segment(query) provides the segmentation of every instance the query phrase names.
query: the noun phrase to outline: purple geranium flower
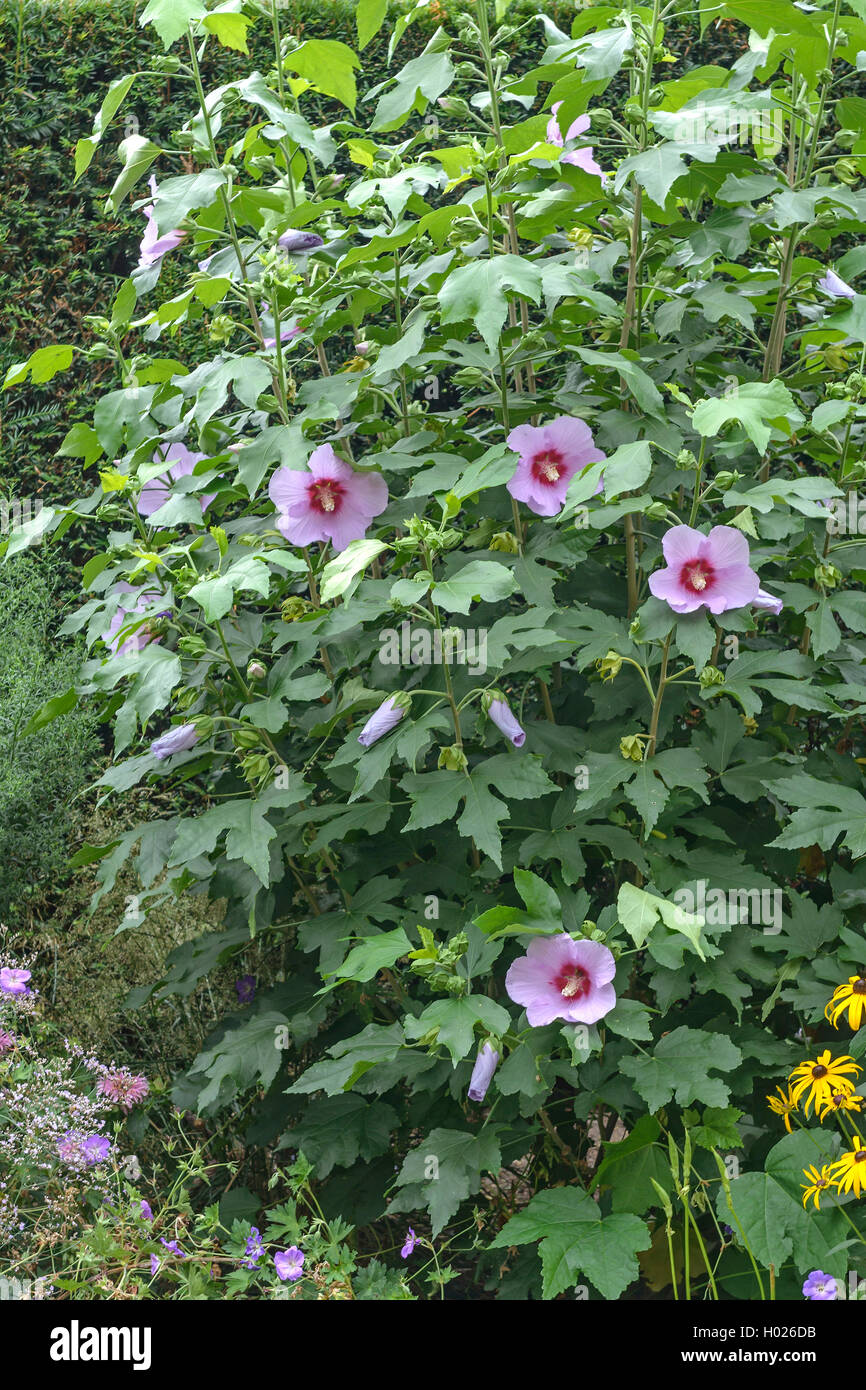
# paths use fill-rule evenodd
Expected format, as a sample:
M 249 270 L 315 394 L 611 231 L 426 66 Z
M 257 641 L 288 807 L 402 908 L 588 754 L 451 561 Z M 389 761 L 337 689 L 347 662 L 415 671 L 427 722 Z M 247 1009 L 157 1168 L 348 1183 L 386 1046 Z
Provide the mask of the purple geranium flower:
M 158 263 L 165 254 L 179 246 L 186 236 L 185 232 L 175 229 L 160 237 L 157 230 L 154 204 L 148 204 L 144 209 L 146 224 L 145 232 L 140 247 L 139 269 L 144 269 Z M 155 198 L 157 191 L 157 183 L 155 177 L 151 176 L 149 182 L 151 193 Z
M 595 447 L 589 426 L 577 417 L 561 416 L 540 427 L 524 424 L 512 429 L 507 438 L 508 447 L 520 455 L 515 471 L 506 488 L 516 500 L 525 502 L 538 516 L 553 516 L 562 508 L 571 479 L 591 464 L 603 460 L 606 456 Z M 602 491 L 602 482 L 600 478 L 595 493 Z
M 155 1276 L 160 1268 L 160 1258 L 155 1254 L 151 1254 L 150 1259 L 150 1266 L 151 1276 Z
M 29 993 L 27 983 L 31 978 L 30 971 L 3 966 L 0 970 L 0 992 L 10 995 L 25 995 Z
M 3 1029 L 0 1029 L 0 1056 L 4 1055 L 15 1047 L 16 1041 L 14 1035 Z
M 278 238 L 278 245 L 291 254 L 307 252 L 324 244 L 322 237 L 314 233 L 296 229 L 290 229 Z
M 243 1266 L 253 1270 L 264 1253 L 264 1248 L 259 1229 L 251 1226 L 250 1234 L 246 1242 L 245 1257 L 242 1262 Z
M 186 1254 L 182 1250 L 179 1246 L 177 1241 L 168 1241 L 163 1236 L 160 1240 L 165 1249 L 183 1259 L 187 1258 Z
M 274 1262 L 277 1274 L 281 1281 L 287 1280 L 294 1282 L 302 1277 L 304 1260 L 304 1255 L 300 1249 L 294 1246 L 287 1250 L 277 1252 L 274 1256 Z
M 526 734 L 516 719 L 507 703 L 499 692 L 486 692 L 482 700 L 482 705 L 490 719 L 503 735 L 509 739 L 514 747 L 521 748 L 525 742 Z
M 235 987 L 240 1004 L 247 1004 L 252 1002 L 254 998 L 256 990 L 256 980 L 254 976 L 248 974 L 239 978 L 235 983 Z
M 275 472 L 269 484 L 269 496 L 278 510 L 277 527 L 286 539 L 294 545 L 306 546 L 315 541 L 331 540 L 335 551 L 341 552 L 354 540 L 364 536 L 374 517 L 383 512 L 388 503 L 388 488 L 383 476 L 377 472 L 358 473 L 338 457 L 329 443 L 318 447 L 311 456 L 306 470 L 294 470 L 282 467 Z
M 105 1136 L 94 1134 L 84 1139 L 80 1147 L 81 1155 L 89 1167 L 104 1161 L 108 1158 L 111 1148 L 111 1141 Z
M 185 723 L 174 727 L 151 743 L 150 752 L 159 760 L 163 760 L 174 754 L 191 749 L 199 739 L 194 723 Z
M 819 1270 L 812 1270 L 801 1288 L 805 1298 L 812 1301 L 834 1301 L 837 1296 L 837 1287 L 835 1279 Z
M 731 526 L 714 526 L 707 536 L 685 524 L 668 529 L 662 542 L 667 568 L 656 571 L 649 576 L 649 587 L 653 595 L 665 601 L 675 613 L 686 614 L 705 605 L 713 615 L 750 605 L 776 609 L 777 599 L 761 590 L 758 575 L 749 565 L 749 545 L 743 533 Z
M 405 1241 L 400 1253 L 402 1258 L 405 1259 L 411 1255 L 418 1242 L 418 1239 L 413 1229 L 409 1227 Z
M 153 1215 L 152 1210 L 148 1202 L 142 1199 L 140 1202 L 140 1215 L 142 1219 L 149 1221 L 153 1221 Z
M 392 730 L 404 717 L 411 704 L 409 695 L 398 693 L 387 698 L 369 718 L 358 737 L 358 741 L 364 748 L 368 748 Z
M 150 480 L 143 486 L 137 505 L 138 513 L 144 517 L 149 517 L 159 510 L 173 495 L 171 484 L 186 476 L 192 475 L 196 464 L 207 456 L 203 454 L 190 451 L 182 443 L 174 443 L 154 455 L 153 462 L 164 462 L 170 465 L 164 475 Z M 204 494 L 199 499 L 202 511 L 206 510 L 217 494 Z
M 834 299 L 841 298 L 854 299 L 856 291 L 830 268 L 822 278 L 817 281 L 817 287 Z
M 483 1102 L 499 1061 L 499 1054 L 492 1046 L 489 1040 L 486 1040 L 478 1052 L 471 1076 L 468 1092 L 468 1099 L 478 1103 Z
M 588 114 L 580 115 L 569 127 L 564 138 L 557 119 L 557 113 L 563 102 L 559 101 L 551 106 L 551 116 L 546 129 L 546 142 L 563 149 L 565 143 L 577 139 L 589 130 L 591 118 Z M 562 154 L 561 161 L 583 169 L 587 173 L 600 176 L 604 185 L 606 179 L 600 167 L 593 158 L 591 146 L 585 147 Z
M 616 968 L 612 952 L 602 943 L 586 939 L 576 940 L 565 933 L 552 937 L 536 938 L 530 943 L 526 955 L 513 962 L 506 975 L 505 985 L 509 998 L 525 1007 L 530 1027 L 540 1027 L 560 1019 L 588 1024 L 596 1023 L 615 1006 L 616 996 L 612 984 Z

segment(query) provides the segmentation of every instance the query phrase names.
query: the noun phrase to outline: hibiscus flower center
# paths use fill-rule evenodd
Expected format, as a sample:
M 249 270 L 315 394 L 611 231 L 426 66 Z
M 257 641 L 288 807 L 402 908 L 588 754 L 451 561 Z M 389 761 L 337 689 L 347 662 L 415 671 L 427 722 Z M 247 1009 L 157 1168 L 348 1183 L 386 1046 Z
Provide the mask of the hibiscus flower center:
M 579 966 L 570 966 L 561 973 L 556 979 L 555 984 L 563 998 L 573 999 L 582 997 L 588 993 L 591 987 L 590 976 Z
M 308 493 L 311 506 L 323 513 L 332 513 L 338 510 L 344 490 L 340 482 L 330 479 L 319 479 L 310 484 Z
M 532 466 L 534 475 L 538 481 L 544 485 L 552 485 L 558 482 L 563 473 L 563 460 L 561 454 L 554 450 L 548 450 L 535 456 Z
M 682 568 L 681 575 L 681 583 L 688 589 L 696 593 L 704 592 L 712 584 L 714 577 L 714 572 L 711 566 L 705 561 L 701 559 L 687 562 Z

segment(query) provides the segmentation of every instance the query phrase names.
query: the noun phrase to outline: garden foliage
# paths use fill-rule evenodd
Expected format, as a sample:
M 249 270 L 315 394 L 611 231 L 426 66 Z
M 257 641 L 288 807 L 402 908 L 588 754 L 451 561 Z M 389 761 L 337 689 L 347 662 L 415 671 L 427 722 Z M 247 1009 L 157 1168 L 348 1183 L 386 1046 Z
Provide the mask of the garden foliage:
M 437 1284 L 466 1269 L 498 1296 L 619 1298 L 642 1288 L 739 1297 L 795 1296 L 813 1268 L 839 1279 L 862 1266 L 857 1078 L 862 1052 L 866 824 L 864 711 L 866 323 L 864 220 L 866 16 L 861 2 L 804 9 L 786 0 L 732 0 L 702 17 L 729 30 L 732 60 L 669 72 L 672 5 L 588 5 L 563 24 L 479 5 L 443 15 L 421 52 L 405 61 L 402 44 L 435 4 L 422 2 L 388 24 L 388 75 L 369 83 L 364 54 L 387 18 L 383 0 L 359 0 L 356 40 L 287 35 L 278 3 L 150 0 L 142 14 L 151 57 L 112 83 L 74 161 L 80 179 L 98 151 L 118 147 L 107 207 L 140 216 L 141 258 L 93 324 L 113 377 L 62 443 L 92 486 L 78 501 L 49 507 L 10 536 L 6 554 L 84 534 L 97 549 L 82 572 L 86 601 L 64 629 L 85 636 L 91 653 L 67 691 L 32 717 L 31 735 L 83 701 L 112 725 L 114 758 L 98 785 L 119 799 L 136 786 L 177 787 L 180 806 L 78 856 L 99 866 L 100 897 L 131 862 L 142 888 L 118 929 L 137 930 L 152 908 L 186 892 L 225 902 L 225 930 L 180 948 L 154 991 L 182 994 L 257 935 L 280 945 L 282 968 L 218 1025 L 173 1097 L 208 1123 L 246 1103 L 248 1143 L 304 1154 L 327 1209 L 359 1228 L 396 1216 L 447 1253 Z M 170 135 L 122 132 L 135 93 L 168 75 L 186 116 Z M 6 388 L 49 381 L 81 359 L 76 342 L 46 342 L 7 371 Z M 516 23 L 535 47 L 532 66 L 509 67 Z M 222 46 L 233 70 L 207 89 L 201 67 Z M 245 61 L 253 33 L 273 45 L 259 67 Z M 849 976 L 851 1009 L 824 1010 Z

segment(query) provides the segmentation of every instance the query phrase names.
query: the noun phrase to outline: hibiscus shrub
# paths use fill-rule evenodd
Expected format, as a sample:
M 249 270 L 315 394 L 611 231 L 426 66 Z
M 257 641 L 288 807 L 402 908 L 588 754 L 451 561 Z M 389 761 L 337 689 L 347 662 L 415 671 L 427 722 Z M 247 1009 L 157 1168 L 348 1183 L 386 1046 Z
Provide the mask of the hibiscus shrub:
M 569 34 L 540 17 L 535 68 L 510 74 L 508 5 L 466 7 L 401 67 L 400 38 L 433 1 L 406 10 L 391 32 L 392 75 L 359 100 L 356 77 L 385 6 L 359 0 L 357 44 L 281 36 L 279 3 L 151 0 L 140 19 L 155 31 L 152 68 L 114 81 L 75 161 L 80 175 L 136 85 L 166 75 L 189 96 L 189 122 L 164 146 L 143 131 L 123 139 L 110 206 L 138 197 L 145 228 L 139 265 L 95 324 L 117 380 L 62 446 L 100 478 L 89 497 L 43 511 L 9 538 L 7 552 L 84 527 L 100 546 L 83 571 L 87 602 L 65 625 L 91 645 L 74 687 L 32 716 L 31 733 L 83 700 L 114 726 L 114 760 L 99 780 L 106 798 L 149 784 L 161 792 L 153 817 L 77 858 L 99 866 L 100 896 L 131 863 L 141 883 L 117 929 L 138 930 L 153 907 L 190 892 L 224 903 L 224 929 L 174 951 L 165 976 L 130 1001 L 184 994 L 257 935 L 272 946 L 272 976 L 249 981 L 173 1091 L 176 1107 L 239 1134 L 248 1173 L 279 1184 L 284 1149 L 303 1155 L 323 1213 L 354 1227 L 358 1251 L 388 1250 L 395 1279 L 411 1273 L 417 1243 L 433 1247 L 434 1290 L 510 1298 L 795 1297 L 838 1297 L 863 1268 L 861 1109 L 866 813 L 862 784 L 866 548 L 858 518 L 866 405 L 866 296 L 862 295 L 866 106 L 857 94 L 866 36 L 862 7 L 733 0 L 714 11 L 730 32 L 731 61 L 667 76 L 666 5 L 579 8 Z M 243 54 L 249 29 L 273 31 L 273 66 L 204 91 L 202 57 L 220 44 Z M 77 348 L 50 343 L 8 372 L 6 387 L 64 370 Z M 211 357 L 189 370 L 179 341 L 208 336 Z M 185 290 L 159 296 L 166 263 L 187 270 Z M 292 1231 L 281 1278 L 295 1279 L 303 1251 Z

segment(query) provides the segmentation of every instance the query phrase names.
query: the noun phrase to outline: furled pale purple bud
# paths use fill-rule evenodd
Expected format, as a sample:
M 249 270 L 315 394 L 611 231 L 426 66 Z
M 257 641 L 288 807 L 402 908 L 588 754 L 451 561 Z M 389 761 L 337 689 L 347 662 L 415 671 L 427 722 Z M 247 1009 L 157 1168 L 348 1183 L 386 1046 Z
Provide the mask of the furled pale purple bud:
M 290 229 L 278 239 L 278 245 L 290 253 L 306 252 L 323 245 L 323 238 L 314 233 L 304 231 L 300 229 Z
M 260 681 L 266 677 L 267 673 L 266 667 L 260 661 L 252 660 L 247 667 L 247 677 L 249 680 Z
M 856 291 L 832 270 L 828 270 L 822 278 L 818 280 L 817 287 L 834 299 L 839 298 L 854 299 Z
M 470 1081 L 468 1092 L 468 1098 L 475 1102 L 483 1102 L 500 1059 L 499 1054 L 493 1047 L 489 1040 L 486 1040 L 478 1052 Z
M 504 736 L 512 742 L 513 746 L 519 748 L 523 746 L 526 736 L 525 732 L 520 726 L 502 695 L 495 691 L 485 693 L 482 702 L 484 708 L 488 716 Z
M 186 723 L 174 727 L 151 743 L 150 752 L 159 760 L 163 760 L 174 754 L 191 749 L 199 739 L 194 723 Z
M 783 602 L 781 598 L 772 595 L 760 588 L 755 598 L 752 602 L 752 606 L 756 608 L 769 610 L 777 616 L 781 613 L 783 606 Z
M 403 718 L 411 706 L 411 697 L 401 691 L 387 698 L 371 716 L 358 737 L 358 741 L 364 748 L 368 748 L 393 729 Z

